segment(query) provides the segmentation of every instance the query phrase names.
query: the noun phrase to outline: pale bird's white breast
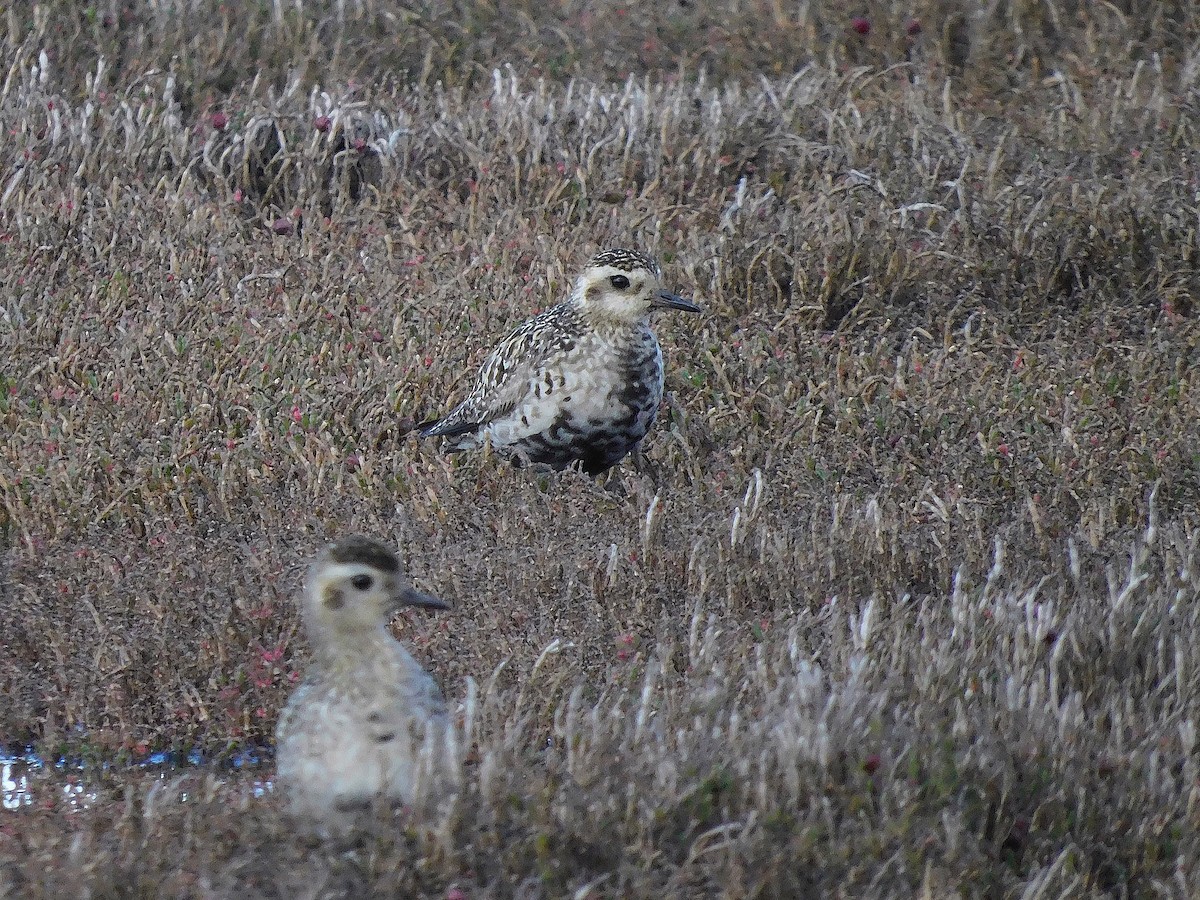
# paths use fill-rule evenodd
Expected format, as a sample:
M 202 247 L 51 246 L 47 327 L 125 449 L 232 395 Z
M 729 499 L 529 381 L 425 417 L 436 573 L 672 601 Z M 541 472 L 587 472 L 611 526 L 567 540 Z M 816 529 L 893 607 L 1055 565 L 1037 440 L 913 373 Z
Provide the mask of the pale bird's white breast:
M 318 811 L 335 806 L 340 801 L 369 799 L 405 777 L 404 771 L 396 772 L 396 760 L 387 758 L 370 735 L 355 699 L 333 688 L 321 686 L 308 691 L 296 711 L 291 726 L 278 747 L 278 778 L 286 783 L 297 807 Z
M 340 803 L 368 801 L 380 795 L 406 800 L 413 792 L 417 771 L 418 744 L 426 730 L 443 725 L 443 705 L 435 683 L 398 644 L 391 651 L 357 666 L 327 671 L 300 688 L 290 700 L 277 732 L 277 774 L 296 810 L 320 816 Z

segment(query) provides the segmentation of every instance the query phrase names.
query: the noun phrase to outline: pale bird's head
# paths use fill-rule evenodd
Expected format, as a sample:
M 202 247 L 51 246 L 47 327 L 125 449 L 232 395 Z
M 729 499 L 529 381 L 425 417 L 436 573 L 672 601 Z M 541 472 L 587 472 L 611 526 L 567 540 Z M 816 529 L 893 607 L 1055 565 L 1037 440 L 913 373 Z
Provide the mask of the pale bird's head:
M 398 610 L 406 605 L 434 609 L 448 609 L 449 605 L 441 599 L 421 592 L 412 587 L 402 575 L 398 556 L 390 548 L 370 538 L 355 535 L 330 545 L 315 559 L 308 573 L 304 617 L 310 640 L 318 641 L 322 638 L 351 637 L 384 628 Z
M 656 260 L 641 252 L 624 249 L 611 249 L 600 252 L 591 260 L 578 279 L 573 296 L 573 302 L 593 320 L 632 323 L 644 319 L 653 308 L 666 308 L 700 313 L 699 307 L 690 301 L 668 291 L 663 287 L 661 271 Z

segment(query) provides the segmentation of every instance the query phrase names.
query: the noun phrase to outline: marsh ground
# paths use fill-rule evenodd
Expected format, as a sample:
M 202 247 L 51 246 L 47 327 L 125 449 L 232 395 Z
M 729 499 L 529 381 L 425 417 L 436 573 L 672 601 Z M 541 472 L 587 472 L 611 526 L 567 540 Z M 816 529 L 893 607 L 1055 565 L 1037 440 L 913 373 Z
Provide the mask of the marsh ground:
M 1199 894 L 1200 708 L 1197 331 L 1197 15 L 1187 3 L 680 3 L 647 9 L 623 4 L 262 4 L 46 3 L 5 11 L 0 200 L 0 512 L 4 547 L 0 741 L 87 762 L 90 809 L 66 801 L 60 769 L 35 781 L 35 804 L 0 817 L 0 893 L 16 896 L 500 896 L 1187 897 Z M 163 750 L 223 755 L 264 745 L 306 654 L 292 600 L 304 563 L 322 542 L 350 530 L 379 535 L 403 547 L 418 585 L 455 601 L 453 614 L 400 619 L 397 629 L 462 706 L 471 743 L 460 790 L 436 810 L 383 819 L 357 849 L 306 847 L 245 777 L 216 765 L 163 780 L 120 765 Z M 578 265 L 607 244 L 637 244 L 659 255 L 670 285 L 700 301 L 704 316 L 660 318 L 670 395 L 639 468 L 627 463 L 606 479 L 519 471 L 481 455 L 448 460 L 409 428 L 445 408 L 504 329 L 562 295 Z

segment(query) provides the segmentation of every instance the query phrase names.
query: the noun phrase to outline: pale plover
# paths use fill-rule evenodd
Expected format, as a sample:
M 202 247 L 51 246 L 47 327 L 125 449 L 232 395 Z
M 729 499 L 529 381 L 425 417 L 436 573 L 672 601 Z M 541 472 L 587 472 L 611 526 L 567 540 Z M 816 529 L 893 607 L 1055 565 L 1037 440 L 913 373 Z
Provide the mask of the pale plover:
M 664 389 L 662 350 L 648 322 L 650 311 L 659 307 L 699 313 L 699 306 L 664 289 L 659 264 L 645 253 L 625 249 L 612 249 L 597 253 L 578 278 L 569 299 L 522 323 L 498 344 L 483 365 L 469 394 L 445 418 L 419 426 L 421 435 L 455 438 L 451 451 L 477 449 L 486 443 L 516 459 L 562 468 L 577 462 L 592 475 L 606 470 L 637 448 L 656 418 Z
M 418 759 L 424 739 L 435 741 L 446 725 L 446 706 L 435 681 L 387 629 L 392 614 L 404 605 L 446 610 L 446 602 L 418 591 L 404 581 L 397 555 L 384 545 L 367 537 L 351 537 L 330 545 L 311 564 L 305 587 L 302 618 L 313 653 L 309 674 L 289 700 L 276 729 L 277 784 L 295 815 L 320 827 L 339 830 L 352 823 L 358 811 L 380 799 L 407 802 L 412 797 L 420 769 Z

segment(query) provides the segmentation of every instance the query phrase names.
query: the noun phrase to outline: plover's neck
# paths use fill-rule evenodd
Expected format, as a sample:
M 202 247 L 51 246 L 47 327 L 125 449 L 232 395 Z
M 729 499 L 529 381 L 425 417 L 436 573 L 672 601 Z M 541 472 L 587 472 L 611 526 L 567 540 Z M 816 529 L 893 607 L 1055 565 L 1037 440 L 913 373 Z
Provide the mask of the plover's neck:
M 586 327 L 596 331 L 617 335 L 630 335 L 649 327 L 648 314 L 633 320 L 623 317 L 605 314 L 601 311 L 595 310 L 580 310 L 580 319 Z
M 385 625 L 381 624 L 378 628 L 350 633 L 323 634 L 319 639 L 311 639 L 314 661 L 323 671 L 331 673 L 357 671 L 367 668 L 373 660 L 389 658 L 399 645 Z

